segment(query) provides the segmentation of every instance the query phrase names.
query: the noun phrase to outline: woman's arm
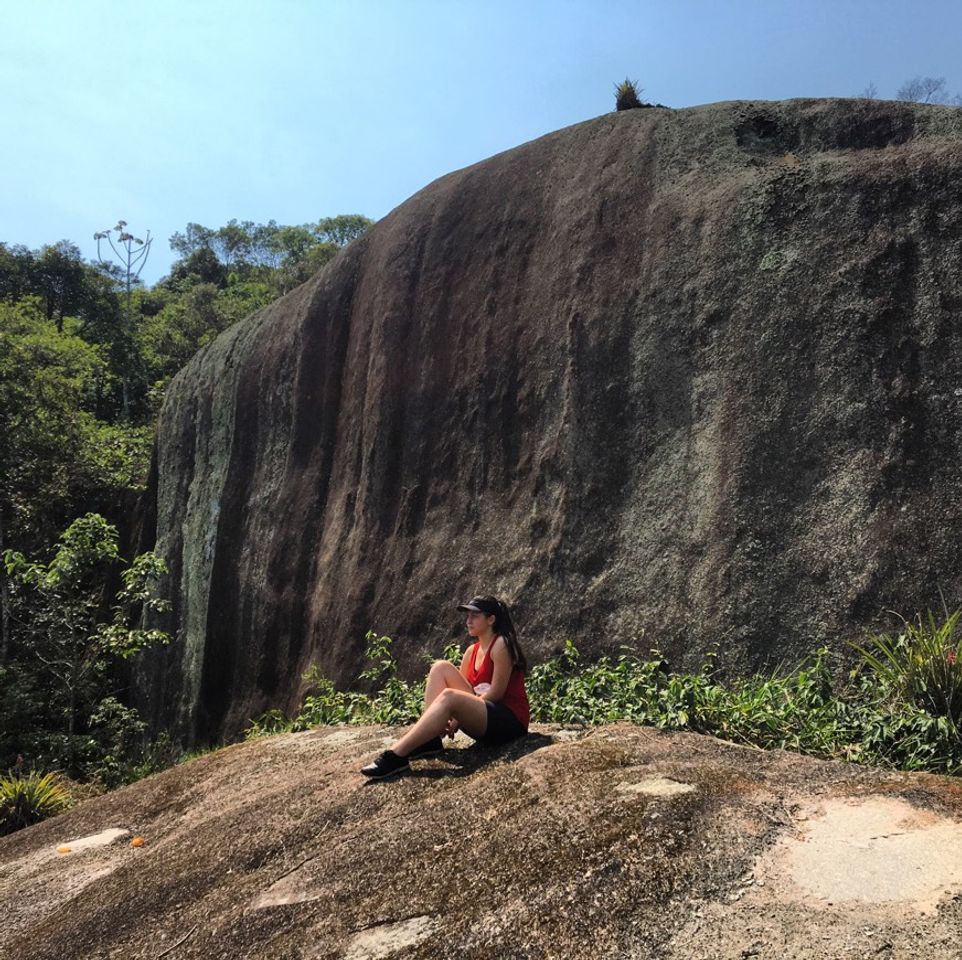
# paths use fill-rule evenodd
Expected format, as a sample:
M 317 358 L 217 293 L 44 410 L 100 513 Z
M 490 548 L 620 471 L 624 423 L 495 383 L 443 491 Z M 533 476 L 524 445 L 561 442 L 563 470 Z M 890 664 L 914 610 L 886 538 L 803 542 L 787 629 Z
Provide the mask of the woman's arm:
M 469 680 L 468 672 L 469 658 L 474 656 L 475 644 L 472 644 L 463 652 L 459 670 L 462 676 L 467 680 Z
M 490 688 L 482 694 L 481 699 L 498 702 L 505 696 L 513 668 L 513 661 L 503 638 L 499 636 L 495 640 L 491 650 L 491 655 L 493 667 L 493 674 Z

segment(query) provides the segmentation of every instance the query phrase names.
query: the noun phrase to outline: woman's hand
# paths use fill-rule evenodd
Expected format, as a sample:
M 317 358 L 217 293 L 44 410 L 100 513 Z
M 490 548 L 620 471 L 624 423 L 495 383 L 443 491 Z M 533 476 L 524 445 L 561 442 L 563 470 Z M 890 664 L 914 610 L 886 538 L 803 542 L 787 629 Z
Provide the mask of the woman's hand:
M 447 727 L 444 734 L 449 738 L 453 739 L 459 727 L 458 721 L 454 718 L 451 718 L 448 722 Z

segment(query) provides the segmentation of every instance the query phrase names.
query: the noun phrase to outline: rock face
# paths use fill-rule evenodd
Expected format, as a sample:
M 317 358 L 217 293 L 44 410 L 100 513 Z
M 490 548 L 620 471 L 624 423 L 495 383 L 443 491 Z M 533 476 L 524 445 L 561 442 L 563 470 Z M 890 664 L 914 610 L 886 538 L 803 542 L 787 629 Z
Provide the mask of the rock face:
M 367 628 L 395 635 L 404 667 L 412 672 L 461 630 L 455 602 L 480 591 L 506 596 L 534 660 L 571 638 L 588 654 L 657 646 L 688 667 L 717 641 L 725 667 L 738 671 L 794 660 L 824 642 L 839 643 L 892 609 L 908 614 L 960 596 L 962 516 L 962 110 L 878 101 L 803 100 L 614 113 L 568 128 L 439 179 L 399 207 L 307 284 L 226 333 L 198 354 L 171 386 L 160 419 L 144 546 L 154 545 L 169 561 L 177 643 L 153 658 L 142 679 L 142 704 L 153 719 L 192 740 L 234 735 L 256 711 L 297 701 L 302 671 L 313 662 L 342 684 L 355 679 Z
M 962 794 L 953 778 L 898 774 L 735 746 L 706 737 L 619 725 L 584 732 L 539 726 L 528 739 L 499 750 L 449 749 L 439 760 L 417 761 L 401 780 L 367 783 L 356 770 L 391 736 L 385 728 L 330 728 L 235 745 L 84 804 L 43 824 L 0 839 L 0 954 L 18 960 L 261 958 L 265 960 L 373 960 L 377 958 L 556 960 L 743 960 L 748 957 L 835 960 L 849 956 L 958 960 L 962 946 Z

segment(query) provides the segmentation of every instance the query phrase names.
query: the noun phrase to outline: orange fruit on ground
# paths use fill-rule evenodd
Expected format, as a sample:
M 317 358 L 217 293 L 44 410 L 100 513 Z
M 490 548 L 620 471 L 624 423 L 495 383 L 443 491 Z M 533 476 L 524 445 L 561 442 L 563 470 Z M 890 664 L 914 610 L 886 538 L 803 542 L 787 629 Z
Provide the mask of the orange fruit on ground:
M 71 852 L 71 848 L 68 846 L 61 846 L 56 849 L 59 854 L 67 854 Z
M 143 846 L 145 843 L 144 837 L 138 836 L 131 839 L 131 846 L 138 847 Z

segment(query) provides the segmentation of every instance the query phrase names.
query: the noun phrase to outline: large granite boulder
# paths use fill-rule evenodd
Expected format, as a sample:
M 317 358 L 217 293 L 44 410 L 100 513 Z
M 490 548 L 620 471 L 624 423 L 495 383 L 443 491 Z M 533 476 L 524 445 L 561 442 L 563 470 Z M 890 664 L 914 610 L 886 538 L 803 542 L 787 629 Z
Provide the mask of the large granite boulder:
M 841 643 L 893 608 L 907 614 L 960 594 L 962 517 L 962 219 L 962 112 L 954 108 L 856 100 L 794 100 L 616 112 L 568 128 L 443 177 L 401 205 L 303 287 L 231 329 L 199 353 L 172 383 L 160 419 L 145 537 L 170 563 L 175 643 L 154 656 L 142 673 L 140 701 L 152 718 L 192 741 L 235 735 L 254 712 L 297 702 L 303 669 L 313 662 L 341 684 L 356 678 L 367 628 L 393 634 L 404 669 L 413 673 L 461 629 L 454 602 L 477 592 L 495 592 L 513 602 L 524 641 L 536 659 L 571 637 L 588 654 L 659 646 L 679 665 L 692 665 L 716 642 L 726 669 L 742 671 L 796 659 L 821 643 Z
M 0 955 L 6 960 L 488 960 L 848 960 L 957 960 L 962 954 L 962 795 L 954 778 L 881 770 L 744 747 L 708 737 L 618 725 L 585 730 L 538 727 L 529 737 L 497 750 L 476 750 L 463 735 L 438 759 L 417 762 L 398 780 L 367 782 L 356 770 L 397 733 L 382 727 L 327 728 L 231 746 L 76 806 L 65 814 L 0 839 Z

